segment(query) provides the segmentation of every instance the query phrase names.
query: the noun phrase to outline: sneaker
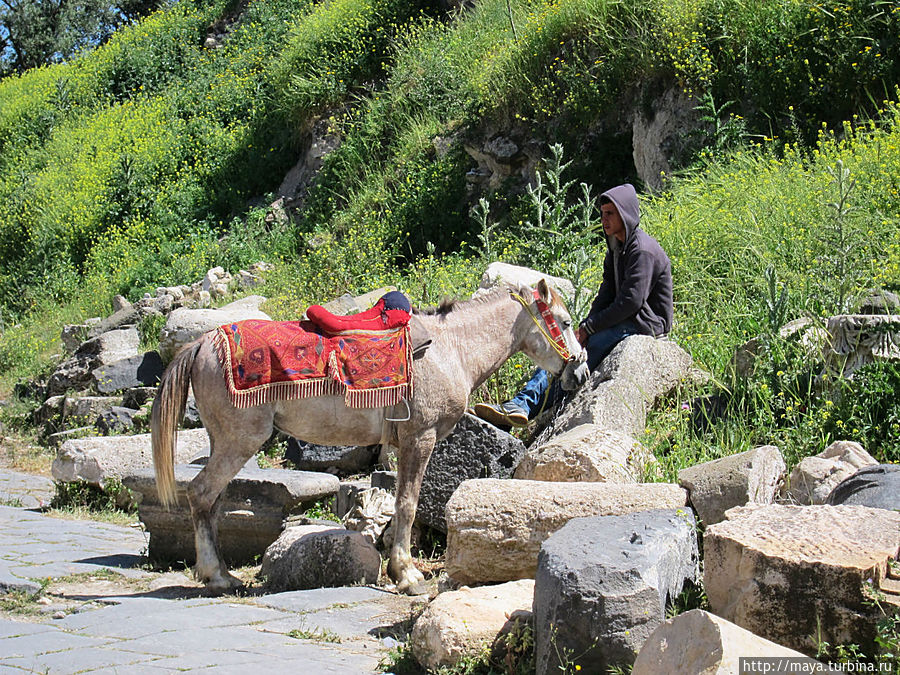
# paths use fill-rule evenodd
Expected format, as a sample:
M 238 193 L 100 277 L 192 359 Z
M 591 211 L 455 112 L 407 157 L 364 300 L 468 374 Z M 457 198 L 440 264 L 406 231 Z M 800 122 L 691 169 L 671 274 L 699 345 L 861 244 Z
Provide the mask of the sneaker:
M 507 402 L 499 405 L 491 404 L 479 403 L 475 405 L 474 410 L 475 414 L 480 418 L 496 426 L 506 426 L 525 427 L 528 423 L 528 415 L 523 409 L 511 402 Z

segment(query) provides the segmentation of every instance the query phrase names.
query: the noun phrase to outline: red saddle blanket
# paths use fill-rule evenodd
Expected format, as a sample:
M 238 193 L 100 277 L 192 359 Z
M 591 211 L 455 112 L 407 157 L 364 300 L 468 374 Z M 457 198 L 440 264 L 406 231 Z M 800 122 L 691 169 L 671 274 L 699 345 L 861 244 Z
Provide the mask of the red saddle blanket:
M 310 396 L 343 395 L 347 406 L 357 408 L 392 406 L 412 392 L 411 366 L 412 361 L 408 327 L 379 330 L 350 330 L 331 335 L 309 321 L 280 322 L 261 320 L 246 320 L 219 326 L 215 336 L 215 342 L 233 405 L 239 409 L 281 400 L 294 400 Z

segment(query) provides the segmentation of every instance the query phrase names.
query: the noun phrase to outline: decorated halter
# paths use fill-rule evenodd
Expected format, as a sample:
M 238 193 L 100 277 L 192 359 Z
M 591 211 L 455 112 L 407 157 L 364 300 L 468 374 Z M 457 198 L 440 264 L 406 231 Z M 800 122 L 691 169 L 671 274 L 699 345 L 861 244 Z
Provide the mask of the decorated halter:
M 550 309 L 549 305 L 543 301 L 538 290 L 534 289 L 533 294 L 534 300 L 546 326 L 546 330 L 540 323 L 532 310 L 529 302 L 519 294 L 511 292 L 511 295 L 525 307 L 537 327 L 557 353 L 562 358 L 566 361 L 571 361 L 575 358 L 569 351 L 567 346 L 563 338 L 562 333 Z

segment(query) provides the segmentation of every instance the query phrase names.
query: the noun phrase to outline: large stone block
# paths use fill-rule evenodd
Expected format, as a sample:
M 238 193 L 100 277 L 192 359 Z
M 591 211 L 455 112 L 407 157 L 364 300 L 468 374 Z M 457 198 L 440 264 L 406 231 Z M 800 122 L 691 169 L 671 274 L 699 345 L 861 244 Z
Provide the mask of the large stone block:
M 484 421 L 465 413 L 448 437 L 437 443 L 427 466 L 421 487 L 416 517 L 419 522 L 446 533 L 445 507 L 456 488 L 465 480 L 479 478 L 510 478 L 525 451 L 525 446 L 520 440 Z
M 789 658 L 799 666 L 805 666 L 804 672 L 816 672 L 822 665 L 798 652 L 769 641 L 713 614 L 699 609 L 695 609 L 676 616 L 657 627 L 647 639 L 635 660 L 631 675 L 660 675 L 666 673 L 685 673 L 709 675 L 736 675 L 747 670 L 740 670 L 741 658 Z
M 154 386 L 159 383 L 163 370 L 163 364 L 159 354 L 155 350 L 96 367 L 91 373 L 95 387 L 100 393 L 108 394 L 136 387 Z
M 282 534 L 285 518 L 302 512 L 316 501 L 335 495 L 339 487 L 339 480 L 331 474 L 245 467 L 233 478 L 219 498 L 217 525 L 220 551 L 230 566 L 253 563 Z M 122 478 L 126 487 L 142 495 L 139 505 L 139 517 L 149 533 L 149 557 L 154 563 L 163 564 L 179 561 L 192 565 L 195 560 L 193 525 L 186 493 L 188 485 L 203 467 L 177 464 L 175 468 L 176 490 L 176 505 L 168 509 L 160 506 L 153 469 L 149 468 L 134 472 Z
M 153 465 L 150 433 L 130 436 L 110 436 L 81 438 L 64 441 L 50 469 L 54 480 L 65 482 L 84 481 L 101 487 L 110 478 L 121 478 Z M 189 463 L 198 458 L 209 456 L 209 440 L 205 429 L 182 431 L 178 433 L 175 454 L 175 463 Z
M 381 556 L 370 541 L 358 532 L 325 525 L 290 526 L 267 548 L 261 564 L 260 574 L 265 580 L 267 591 L 274 592 L 348 586 L 358 584 L 375 584 L 378 580 L 381 564 Z
M 826 501 L 831 505 L 848 504 L 900 511 L 900 465 L 894 464 L 882 464 L 864 467 L 837 485 L 829 495 Z
M 129 327 L 106 332 L 83 343 L 79 346 L 72 357 L 64 361 L 50 377 L 47 384 L 49 394 L 59 394 L 71 390 L 83 390 L 92 384 L 92 372 L 98 368 L 121 360 L 138 356 L 139 336 L 137 328 Z
M 820 454 L 802 459 L 791 472 L 787 486 L 785 498 L 798 504 L 824 504 L 829 495 L 837 484 L 863 467 L 876 465 L 877 461 L 856 442 L 840 440 L 831 444 Z
M 449 500 L 446 509 L 448 533 L 445 568 L 449 576 L 458 583 L 500 582 L 534 577 L 541 543 L 572 518 L 599 515 L 614 515 L 659 508 L 680 508 L 686 505 L 688 493 L 677 485 L 663 484 L 563 483 L 523 480 L 476 479 L 464 481 Z
M 691 503 L 704 525 L 708 526 L 724 519 L 725 511 L 733 507 L 745 505 L 749 503 L 772 504 L 787 467 L 779 450 L 776 446 L 762 446 L 754 449 L 683 469 L 678 472 L 678 482 L 689 491 Z
M 226 323 L 248 319 L 257 319 L 270 320 L 269 316 L 258 308 L 267 299 L 257 295 L 251 295 L 216 309 L 191 309 L 183 307 L 171 312 L 161 333 L 159 351 L 164 362 L 170 361 L 181 348 L 206 332 Z
M 858 506 L 823 506 L 752 505 L 729 510 L 724 521 L 708 527 L 704 537 L 704 582 L 711 609 L 716 614 L 762 637 L 807 654 L 815 654 L 818 641 L 823 640 L 833 645 L 854 643 L 871 653 L 875 634 L 875 620 L 880 615 L 867 600 L 862 588 L 868 584 L 881 588 L 888 606 L 900 607 L 900 595 L 887 577 L 889 561 L 895 560 L 900 552 L 900 513 Z
M 534 580 L 520 580 L 503 584 L 474 588 L 464 587 L 458 590 L 441 593 L 428 606 L 416 622 L 410 636 L 410 644 L 414 657 L 424 667 L 430 670 L 446 667 L 454 667 L 465 657 L 477 655 L 487 645 L 491 645 L 501 635 L 510 630 L 511 624 L 515 620 L 527 621 L 531 614 L 534 591 Z
M 631 483 L 639 482 L 646 467 L 656 461 L 650 452 L 631 436 L 591 424 L 584 424 L 556 436 L 538 447 L 530 446 L 515 472 L 516 479 L 567 482 L 598 482 Z
M 364 473 L 371 471 L 380 446 L 324 446 L 310 443 L 289 437 L 285 451 L 285 459 L 290 461 L 296 469 L 308 471 L 324 471 L 344 477 Z
M 534 605 L 536 648 L 536 672 L 540 675 L 559 672 L 562 665 L 561 654 L 571 654 L 575 664 L 585 673 L 603 673 L 611 666 L 630 666 L 647 637 L 665 618 L 666 602 L 679 594 L 685 582 L 696 582 L 699 572 L 699 557 L 694 517 L 689 509 L 665 509 L 636 512 L 623 515 L 573 519 L 543 542 L 538 559 Z
M 647 412 L 658 397 L 668 392 L 680 381 L 689 376 L 692 360 L 689 354 L 671 340 L 635 335 L 622 340 L 602 362 L 586 383 L 541 433 L 533 444 L 541 445 L 554 436 L 584 424 L 591 424 L 638 438 L 644 432 Z
M 490 264 L 482 276 L 479 289 L 489 289 L 502 283 L 512 286 L 528 285 L 534 287 L 542 279 L 561 294 L 566 302 L 572 302 L 575 294 L 574 286 L 570 280 L 549 275 L 533 269 L 500 262 L 495 262 Z

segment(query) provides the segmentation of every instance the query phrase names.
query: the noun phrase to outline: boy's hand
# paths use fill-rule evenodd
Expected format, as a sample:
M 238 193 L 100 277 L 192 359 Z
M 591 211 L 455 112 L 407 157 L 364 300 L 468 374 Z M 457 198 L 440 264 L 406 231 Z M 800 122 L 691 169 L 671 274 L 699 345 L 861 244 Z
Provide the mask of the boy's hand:
M 576 332 L 576 338 L 582 347 L 586 347 L 587 340 L 589 336 L 587 332 L 584 328 L 579 326 Z

